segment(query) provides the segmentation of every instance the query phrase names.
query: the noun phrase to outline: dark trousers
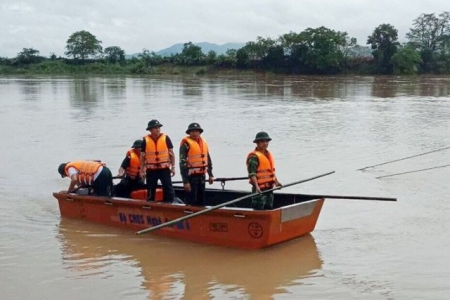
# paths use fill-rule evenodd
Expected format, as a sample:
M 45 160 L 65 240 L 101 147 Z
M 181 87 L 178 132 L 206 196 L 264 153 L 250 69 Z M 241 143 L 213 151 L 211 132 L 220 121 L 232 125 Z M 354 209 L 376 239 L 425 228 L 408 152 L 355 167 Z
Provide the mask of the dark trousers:
M 163 202 L 172 202 L 175 197 L 175 193 L 172 184 L 170 169 L 168 168 L 164 168 L 166 169 L 148 170 L 146 172 L 146 178 L 148 194 L 148 200 L 152 201 L 156 200 L 155 199 L 157 184 L 158 180 L 160 180 L 162 185 L 164 198 Z
M 108 167 L 103 166 L 103 168 L 96 180 L 93 183 L 94 194 L 100 196 L 112 197 L 113 186 L 113 183 L 112 174 Z
M 191 187 L 191 191 L 189 192 L 185 192 L 185 198 L 186 204 L 190 205 L 199 206 L 204 206 L 205 204 L 205 175 L 193 175 L 188 177 L 188 180 Z
M 129 198 L 131 193 L 132 192 L 136 190 L 145 189 L 146 189 L 146 186 L 143 180 L 139 177 L 138 176 L 135 180 L 127 176 L 123 177 L 120 182 L 115 186 L 114 191 L 115 196 Z

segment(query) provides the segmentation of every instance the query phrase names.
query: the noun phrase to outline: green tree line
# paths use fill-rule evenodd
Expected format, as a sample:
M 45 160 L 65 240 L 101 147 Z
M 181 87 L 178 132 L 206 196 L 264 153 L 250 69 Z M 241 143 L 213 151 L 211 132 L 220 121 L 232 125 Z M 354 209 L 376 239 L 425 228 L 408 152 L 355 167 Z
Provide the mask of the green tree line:
M 347 32 L 336 31 L 325 27 L 308 28 L 300 32 L 290 32 L 282 35 L 275 39 L 259 37 L 254 41 L 249 41 L 241 49 L 230 49 L 224 55 L 211 51 L 203 54 L 201 47 L 188 42 L 183 45 L 182 52 L 168 56 L 162 56 L 145 49 L 135 57 L 126 60 L 124 50 L 118 46 L 102 47 L 102 42 L 88 31 L 79 31 L 72 34 L 67 40 L 65 50 L 66 58 L 58 57 L 52 52 L 49 57 L 42 57 L 37 49 L 25 48 L 14 58 L 0 58 L 0 73 L 105 73 L 148 74 L 171 70 L 178 73 L 181 68 L 194 69 L 199 73 L 220 69 L 259 70 L 288 74 L 340 74 L 344 73 L 365 74 L 422 74 L 426 73 L 443 74 L 450 74 L 450 12 L 444 12 L 440 14 L 422 14 L 413 21 L 412 26 L 406 36 L 407 41 L 403 44 L 398 41 L 398 32 L 392 24 L 380 24 L 367 38 L 366 45 L 370 46 L 372 56 L 363 56 L 359 54 L 361 48 L 356 39 L 348 36 Z

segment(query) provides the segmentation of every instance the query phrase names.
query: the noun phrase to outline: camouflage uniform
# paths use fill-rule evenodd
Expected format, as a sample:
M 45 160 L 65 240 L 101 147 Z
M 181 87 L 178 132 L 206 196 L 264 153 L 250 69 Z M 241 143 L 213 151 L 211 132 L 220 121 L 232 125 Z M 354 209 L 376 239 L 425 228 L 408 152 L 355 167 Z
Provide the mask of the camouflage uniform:
M 260 194 L 256 196 L 252 197 L 252 207 L 256 210 L 260 210 L 271 209 L 273 208 L 273 204 L 274 198 L 273 192 L 269 192 L 261 194 Z M 256 176 L 257 170 L 259 165 L 259 161 L 256 155 L 251 155 L 249 159 L 248 160 L 248 170 L 249 178 L 252 176 Z M 252 193 L 256 193 L 256 189 L 253 185 L 252 189 Z

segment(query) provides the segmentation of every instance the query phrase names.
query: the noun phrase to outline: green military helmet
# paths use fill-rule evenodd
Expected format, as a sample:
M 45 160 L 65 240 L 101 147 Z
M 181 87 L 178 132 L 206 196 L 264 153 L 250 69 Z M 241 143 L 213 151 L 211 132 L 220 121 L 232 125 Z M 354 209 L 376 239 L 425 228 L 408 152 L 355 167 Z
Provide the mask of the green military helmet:
M 267 134 L 269 133 L 263 132 L 258 132 L 256 135 L 256 136 L 253 142 L 256 143 L 257 141 L 261 141 L 265 140 L 267 141 L 271 141 L 271 139 L 269 135 Z
M 63 163 L 59 165 L 58 170 L 58 171 L 62 178 L 64 178 L 66 175 L 65 170 L 65 166 L 66 168 L 67 163 Z
M 141 148 L 142 146 L 143 140 L 135 140 L 132 146 L 132 148 Z
M 190 124 L 189 125 L 187 131 L 186 129 L 186 134 L 190 134 L 188 133 L 192 130 L 199 130 L 201 134 L 203 131 L 203 130 L 199 124 L 197 123 L 192 123 Z
M 164 126 L 158 121 L 159 120 L 153 119 L 150 121 L 149 122 L 147 127 L 146 130 L 150 130 L 152 128 L 156 127 L 160 127 Z

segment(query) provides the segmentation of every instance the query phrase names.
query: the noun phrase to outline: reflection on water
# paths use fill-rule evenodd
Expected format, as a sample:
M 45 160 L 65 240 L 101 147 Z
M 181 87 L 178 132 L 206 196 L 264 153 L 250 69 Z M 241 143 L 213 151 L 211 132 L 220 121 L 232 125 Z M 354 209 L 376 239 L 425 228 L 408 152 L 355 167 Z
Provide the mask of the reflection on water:
M 273 295 L 287 293 L 282 287 L 288 287 L 294 280 L 299 286 L 299 279 L 311 276 L 321 268 L 322 262 L 319 257 L 314 239 L 311 235 L 283 244 L 257 251 L 246 251 L 228 248 L 208 246 L 152 236 L 141 238 L 135 237 L 128 231 L 121 231 L 77 220 L 61 219 L 58 237 L 61 243 L 62 255 L 65 264 L 77 277 L 98 276 L 105 278 L 111 276 L 111 265 L 116 265 L 119 270 L 121 265 L 131 265 L 140 270 L 140 278 L 131 277 L 132 281 L 142 281 L 141 288 L 147 290 L 151 299 L 159 299 L 177 297 L 188 299 L 204 299 L 230 297 L 260 299 L 271 299 Z
M 193 97 L 191 96 L 200 97 L 202 96 L 202 89 L 203 91 L 201 79 L 197 77 L 183 77 L 181 78 L 182 90 L 182 95 L 188 97 Z
M 21 94 L 24 96 L 24 100 L 38 100 L 41 93 L 42 84 L 40 81 L 32 80 L 25 80 L 27 79 L 18 81 L 20 88 Z
M 127 82 L 126 78 L 122 77 L 111 77 L 113 78 L 108 78 L 104 83 L 106 91 L 107 89 L 108 98 L 111 99 L 123 99 L 123 98 L 126 94 L 127 86 Z
M 73 87 L 69 89 L 70 100 L 73 106 L 81 108 L 90 110 L 95 107 L 95 103 L 99 100 L 97 99 L 102 96 L 103 92 L 102 85 L 97 84 L 94 78 L 78 78 L 73 81 Z

